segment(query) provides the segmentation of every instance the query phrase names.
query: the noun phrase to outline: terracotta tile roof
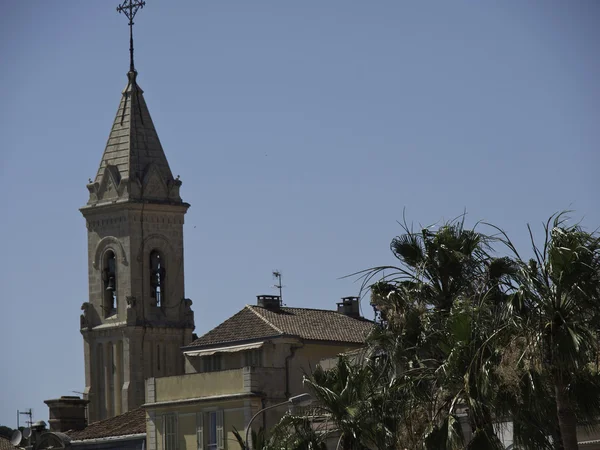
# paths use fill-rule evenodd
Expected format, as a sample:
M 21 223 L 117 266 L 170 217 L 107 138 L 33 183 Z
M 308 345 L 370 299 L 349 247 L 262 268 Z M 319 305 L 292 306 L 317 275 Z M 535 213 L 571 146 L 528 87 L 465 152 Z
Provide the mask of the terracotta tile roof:
M 302 339 L 362 344 L 373 326 L 373 322 L 362 318 L 353 318 L 331 310 L 283 307 L 276 311 L 253 305 L 246 305 L 246 307 L 222 323 L 187 346 L 187 348 L 207 346 L 253 340 L 277 336 L 296 336 Z
M 0 436 L 0 450 L 14 450 L 18 448 L 14 446 L 13 446 L 10 441 L 10 440 L 2 436 Z
M 146 419 L 145 410 L 138 408 L 124 414 L 90 424 L 85 429 L 77 431 L 68 431 L 66 434 L 73 440 L 82 440 L 121 436 L 144 433 L 146 433 Z

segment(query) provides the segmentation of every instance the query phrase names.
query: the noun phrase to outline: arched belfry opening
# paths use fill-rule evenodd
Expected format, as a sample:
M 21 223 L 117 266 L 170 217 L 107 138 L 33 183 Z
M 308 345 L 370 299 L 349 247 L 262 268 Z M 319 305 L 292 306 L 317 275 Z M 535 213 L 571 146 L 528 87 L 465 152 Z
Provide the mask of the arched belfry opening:
M 150 273 L 151 295 L 157 307 L 161 307 L 165 305 L 166 294 L 165 285 L 166 272 L 164 258 L 158 250 L 152 250 L 150 254 Z
M 105 253 L 103 259 L 103 264 L 102 277 L 103 283 L 102 290 L 104 299 L 103 304 L 104 314 L 105 318 L 116 314 L 117 310 L 117 284 L 116 259 L 114 251 L 109 249 Z

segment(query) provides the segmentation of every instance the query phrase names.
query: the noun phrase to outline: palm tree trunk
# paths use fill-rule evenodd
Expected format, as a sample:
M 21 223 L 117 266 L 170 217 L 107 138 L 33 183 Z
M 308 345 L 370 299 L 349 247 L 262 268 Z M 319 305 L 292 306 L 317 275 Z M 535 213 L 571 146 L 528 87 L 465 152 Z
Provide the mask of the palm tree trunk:
M 552 423 L 552 431 L 551 433 L 553 446 L 553 450 L 564 450 L 562 438 L 559 427 L 557 415 L 554 415 Z M 555 409 L 557 410 L 556 400 L 553 396 L 553 404 Z
M 563 447 L 562 439 L 558 425 L 553 431 L 552 433 L 553 447 L 554 450 L 564 450 L 564 445 Z
M 559 373 L 555 378 L 555 390 L 558 422 L 564 450 L 578 450 L 577 435 L 577 420 L 568 395 L 567 390 L 561 375 Z

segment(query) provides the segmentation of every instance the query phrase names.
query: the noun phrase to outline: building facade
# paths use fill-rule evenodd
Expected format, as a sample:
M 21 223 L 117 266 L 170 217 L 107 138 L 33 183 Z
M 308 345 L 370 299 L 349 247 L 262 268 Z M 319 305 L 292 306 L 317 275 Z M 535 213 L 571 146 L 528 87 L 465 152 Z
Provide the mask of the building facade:
M 128 82 L 122 93 L 118 110 L 95 178 L 88 183 L 89 201 L 80 211 L 85 218 L 88 232 L 88 264 L 89 300 L 83 303 L 80 327 L 84 342 L 85 370 L 85 399 L 89 400 L 88 417 L 90 423 L 115 416 L 137 408 L 144 403 L 146 378 L 184 374 L 184 357 L 179 349 L 191 342 L 194 323 L 191 301 L 185 298 L 183 229 L 184 217 L 189 205 L 182 201 L 179 193 L 181 181 L 173 176 L 150 115 L 142 91 L 137 82 L 137 72 L 133 69 L 127 75 Z
M 186 375 L 152 378 L 147 381 L 146 409 L 147 413 L 147 449 L 152 450 L 178 450 L 194 448 L 203 450 L 238 449 L 239 445 L 233 435 L 234 428 L 244 434 L 252 417 L 263 408 L 286 402 L 289 398 L 305 392 L 303 377 L 311 372 L 322 359 L 362 347 L 374 324 L 358 315 L 358 299 L 345 299 L 338 311 L 282 307 L 278 296 L 258 296 L 258 305 L 248 305 L 232 317 L 184 348 Z M 283 405 L 260 414 L 252 423 L 253 430 L 272 428 L 287 410 Z

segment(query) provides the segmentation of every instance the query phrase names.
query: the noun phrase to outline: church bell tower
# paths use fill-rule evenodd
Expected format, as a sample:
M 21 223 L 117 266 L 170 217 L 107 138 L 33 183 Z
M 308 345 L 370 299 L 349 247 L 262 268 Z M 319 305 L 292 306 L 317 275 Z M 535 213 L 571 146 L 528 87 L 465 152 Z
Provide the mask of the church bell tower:
M 191 301 L 185 298 L 183 232 L 184 216 L 190 205 L 182 201 L 180 194 L 181 181 L 173 176 L 153 123 L 141 89 L 137 82 L 137 72 L 134 67 L 132 29 L 134 15 L 145 3 L 127 0 L 117 9 L 130 19 L 130 68 L 117 112 L 95 179 L 88 184 L 89 202 L 80 210 L 85 218 L 88 232 L 88 260 L 89 300 L 82 305 L 81 327 L 84 343 L 86 397 L 89 401 L 88 422 L 114 417 L 144 404 L 146 378 L 184 374 L 184 359 L 179 348 L 191 342 L 194 323 Z

